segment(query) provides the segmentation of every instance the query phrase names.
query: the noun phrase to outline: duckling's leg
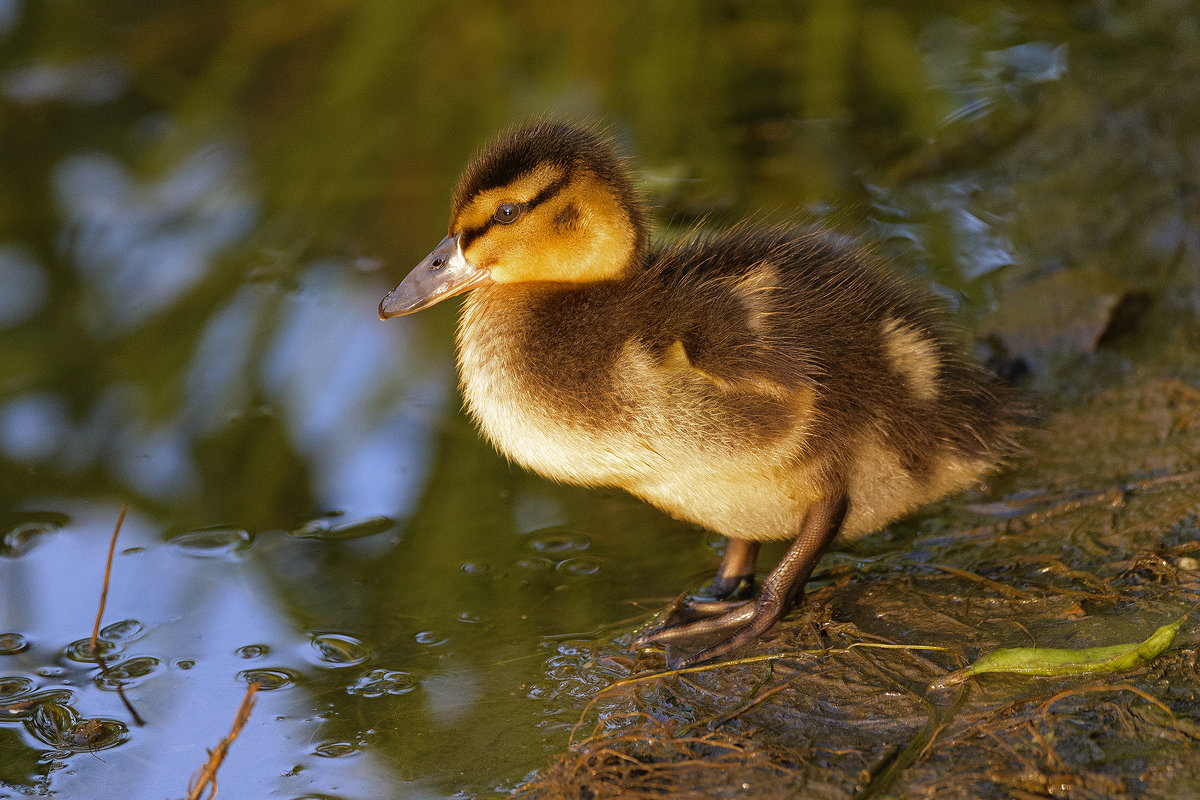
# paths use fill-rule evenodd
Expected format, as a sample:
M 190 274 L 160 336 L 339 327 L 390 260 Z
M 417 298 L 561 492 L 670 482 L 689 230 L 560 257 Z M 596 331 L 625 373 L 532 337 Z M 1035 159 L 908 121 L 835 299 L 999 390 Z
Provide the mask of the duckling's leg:
M 821 500 L 809 509 L 798 537 L 780 562 L 766 579 L 756 600 L 726 613 L 687 624 L 646 633 L 634 639 L 634 646 L 639 647 L 654 642 L 664 642 L 712 634 L 734 629 L 726 638 L 683 659 L 678 666 L 688 666 L 712 659 L 752 642 L 769 629 L 784 615 L 802 589 L 821 555 L 835 537 L 845 516 L 847 503 L 844 497 Z
M 725 599 L 734 595 L 744 586 L 752 586 L 759 547 L 759 542 L 732 538 L 728 540 L 723 558 L 711 585 L 712 595 L 718 599 Z
M 692 596 L 686 591 L 668 606 L 658 613 L 648 629 L 642 635 L 642 642 L 654 641 L 656 632 L 668 632 L 688 625 L 700 615 L 716 616 L 731 609 L 751 602 L 759 544 L 756 542 L 729 538 L 720 566 L 710 585 L 709 592 L 713 599 L 700 599 Z

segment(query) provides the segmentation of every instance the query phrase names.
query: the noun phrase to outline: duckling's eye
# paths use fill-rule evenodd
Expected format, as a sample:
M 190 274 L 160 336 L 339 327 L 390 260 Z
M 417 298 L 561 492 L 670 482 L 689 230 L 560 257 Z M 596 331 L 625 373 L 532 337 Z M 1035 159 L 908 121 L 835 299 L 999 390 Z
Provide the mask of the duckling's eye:
M 500 205 L 493 216 L 494 221 L 504 224 L 509 224 L 515 221 L 519 217 L 522 210 L 520 205 L 513 203 L 505 203 Z

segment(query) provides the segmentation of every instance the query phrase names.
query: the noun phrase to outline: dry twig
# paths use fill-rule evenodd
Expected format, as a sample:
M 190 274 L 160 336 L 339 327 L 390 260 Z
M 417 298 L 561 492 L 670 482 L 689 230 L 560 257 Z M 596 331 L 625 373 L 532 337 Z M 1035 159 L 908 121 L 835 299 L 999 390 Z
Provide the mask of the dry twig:
M 110 542 L 102 584 L 102 589 L 98 609 L 90 642 L 90 653 L 98 658 L 98 636 L 102 619 L 105 609 L 116 542 L 128 509 L 127 504 L 123 504 L 120 511 Z
M 249 685 L 237 711 L 229 734 L 221 740 L 215 748 L 208 751 L 209 757 L 205 763 L 193 776 L 189 783 L 187 800 L 212 800 L 217 794 L 217 785 L 216 774 L 233 742 L 238 736 L 248 720 L 255 703 L 254 696 L 260 687 L 260 683 L 254 682 Z
M 123 503 L 110 542 L 102 584 L 102 589 L 97 613 L 89 645 L 89 651 L 102 673 L 106 678 L 110 676 L 108 667 L 103 658 L 103 654 L 98 650 L 100 628 L 106 605 L 116 542 L 128 509 L 128 505 Z M 141 726 L 145 724 L 144 720 L 129 701 L 119 681 L 114 681 L 113 684 L 121 701 L 129 712 L 136 725 Z

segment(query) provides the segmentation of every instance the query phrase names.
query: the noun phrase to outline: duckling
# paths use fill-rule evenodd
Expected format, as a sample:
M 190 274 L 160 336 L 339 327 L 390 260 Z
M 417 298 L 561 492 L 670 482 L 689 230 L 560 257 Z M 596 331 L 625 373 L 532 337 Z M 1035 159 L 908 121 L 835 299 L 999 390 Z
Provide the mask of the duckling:
M 756 598 L 686 622 L 670 616 L 641 633 L 634 646 L 692 640 L 715 641 L 680 659 L 684 665 L 707 661 L 756 640 L 788 612 L 829 543 L 870 533 L 921 506 L 978 482 L 1012 451 L 1017 424 L 1005 389 L 955 347 L 931 298 L 884 271 L 864 250 L 825 230 L 741 227 L 652 246 L 647 218 L 625 162 L 604 132 L 563 122 L 541 121 L 503 134 L 479 152 L 463 173 L 453 194 L 448 234 L 379 305 L 380 319 L 406 315 L 465 292 L 457 334 L 458 363 L 465 405 L 486 437 L 510 459 L 548 478 L 577 485 L 619 487 L 675 516 L 726 536 L 729 541 L 710 591 L 725 599 L 752 583 L 760 542 L 792 539 L 789 551 L 763 581 Z

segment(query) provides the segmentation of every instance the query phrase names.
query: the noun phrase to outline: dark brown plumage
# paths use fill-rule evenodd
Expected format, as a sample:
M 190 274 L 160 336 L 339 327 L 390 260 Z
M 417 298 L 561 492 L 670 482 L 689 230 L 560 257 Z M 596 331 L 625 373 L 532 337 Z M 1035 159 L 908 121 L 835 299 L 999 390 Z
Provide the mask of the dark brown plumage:
M 687 660 L 709 659 L 754 639 L 782 616 L 834 535 L 858 536 L 979 479 L 1011 450 L 1016 424 L 1005 391 L 954 346 L 930 297 L 895 278 L 843 239 L 821 231 L 741 228 L 664 247 L 648 247 L 648 229 L 624 164 L 601 134 L 559 123 L 540 123 L 505 135 L 483 150 L 467 169 L 454 194 L 449 235 L 380 305 L 381 318 L 408 313 L 468 290 L 457 340 L 464 398 L 485 434 L 510 458 L 551 478 L 579 484 L 619 486 L 674 514 L 731 537 L 713 591 L 727 596 L 752 577 L 758 541 L 793 537 L 797 542 L 765 582 L 757 601 L 685 626 L 668 621 L 642 634 L 638 643 L 708 636 L 724 637 Z

